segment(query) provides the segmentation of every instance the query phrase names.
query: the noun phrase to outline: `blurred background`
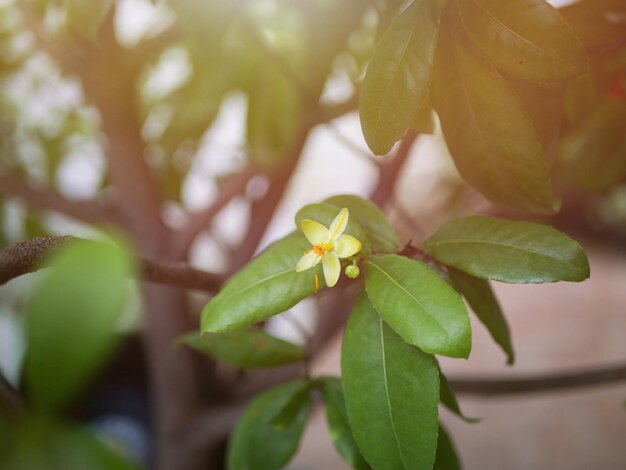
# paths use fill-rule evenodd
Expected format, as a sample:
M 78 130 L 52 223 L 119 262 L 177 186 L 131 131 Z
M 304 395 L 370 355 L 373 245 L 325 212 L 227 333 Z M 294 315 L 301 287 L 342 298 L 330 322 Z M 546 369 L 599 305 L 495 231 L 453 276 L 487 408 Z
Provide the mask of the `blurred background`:
M 112 11 L 108 2 L 46 1 L 0 0 L 0 244 L 4 246 L 41 235 L 73 235 L 97 239 L 104 234 L 80 209 L 92 205 L 121 207 L 121 216 L 145 190 L 139 185 L 120 192 L 110 182 L 125 172 L 106 158 L 111 151 L 123 162 L 140 145 L 148 169 L 155 176 L 163 201 L 157 216 L 169 231 L 183 230 L 220 202 L 209 224 L 199 227 L 179 252 L 166 254 L 212 273 L 228 273 L 243 263 L 242 250 L 251 255 L 294 229 L 293 217 L 300 207 L 335 194 L 372 195 L 398 148 L 385 157 L 372 156 L 362 136 L 356 105 L 359 81 L 375 43 L 377 26 L 386 19 L 377 0 L 347 2 L 351 16 L 340 16 L 331 1 L 265 0 L 228 2 L 117 0 Z M 451 376 L 517 376 L 620 363 L 626 356 L 626 190 L 623 173 L 597 191 L 565 185 L 562 213 L 542 220 L 567 232 L 583 245 L 591 262 L 592 278 L 582 283 L 533 286 L 494 285 L 510 325 L 517 361 L 511 368 L 479 322 L 473 322 L 473 350 L 469 361 L 442 360 L 443 370 Z M 482 421 L 470 425 L 442 412 L 467 469 L 620 469 L 626 467 L 626 383 L 591 388 L 504 397 L 459 396 L 465 413 Z M 436 121 L 423 127 L 384 205 L 402 241 L 420 242 L 442 224 L 456 217 L 481 211 L 508 216 L 463 182 L 454 166 Z M 143 387 L 94 392 L 92 426 L 132 441 L 133 455 L 145 463 L 151 445 L 149 412 Z M 23 313 L 39 274 L 30 274 L 0 287 L 0 370 L 11 383 L 18 384 L 25 349 Z M 315 410 L 296 459 L 289 466 L 294 469 L 347 469 L 331 445 L 322 410 Z M 117 330 L 128 338 L 122 354 L 139 355 L 136 337 L 146 321 L 141 314 L 141 292 L 134 292 Z M 313 372 L 339 375 L 340 337 L 335 337 L 313 363 Z M 271 320 L 266 329 L 290 341 L 303 342 L 302 334 L 283 315 Z M 307 300 L 290 311 L 312 332 L 318 323 L 315 305 Z M 251 241 L 257 214 L 270 196 L 274 202 L 273 216 Z M 287 154 L 300 138 L 303 148 L 292 169 L 276 155 Z M 188 298 L 196 316 L 208 296 L 195 292 Z M 131 360 L 122 376 L 137 374 L 144 383 L 147 372 Z M 227 195 L 238 173 L 249 173 L 242 190 Z M 110 404 L 128 403 L 129 422 L 110 420 L 126 412 Z M 626 145 L 615 142 L 614 157 L 626 161 Z M 320 48 L 320 56 L 303 54 L 311 41 Z M 143 229 L 129 224 L 135 245 Z M 157 244 L 144 250 L 151 257 L 164 248 Z M 272 197 L 287 167 L 291 175 Z M 299 128 L 306 121 L 311 129 L 303 140 Z M 613 23 L 624 29 L 626 17 L 613 18 Z M 575 2 L 551 1 L 556 7 Z M 327 13 L 313 15 L 314 6 Z M 347 46 L 335 46 L 342 36 Z M 298 95 L 300 85 L 309 91 Z

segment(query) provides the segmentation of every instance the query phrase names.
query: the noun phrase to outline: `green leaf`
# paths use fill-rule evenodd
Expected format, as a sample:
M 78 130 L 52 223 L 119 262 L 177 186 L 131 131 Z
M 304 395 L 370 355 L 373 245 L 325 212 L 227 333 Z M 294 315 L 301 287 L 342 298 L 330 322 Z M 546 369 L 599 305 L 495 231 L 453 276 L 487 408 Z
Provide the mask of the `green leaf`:
M 113 5 L 113 0 L 65 0 L 66 16 L 67 25 L 73 30 L 91 40 L 96 40 L 98 32 L 102 23 Z
M 331 224 L 342 208 L 348 206 L 339 206 L 325 201 L 321 203 L 312 204 L 305 206 L 298 211 L 295 217 L 295 222 L 299 230 L 301 230 L 301 221 L 304 219 L 310 219 L 320 223 L 328 228 Z M 362 242 L 362 252 L 369 252 L 370 248 L 369 241 L 366 233 L 352 213 L 351 213 L 344 233 L 352 236 Z
M 422 263 L 398 255 L 372 256 L 365 264 L 365 283 L 367 295 L 381 316 L 405 341 L 418 347 L 425 352 L 453 357 L 468 357 L 471 349 L 471 333 L 468 313 L 460 297 L 454 289 Z
M 438 32 L 441 9 L 431 0 L 415 0 L 412 5 L 394 19 L 379 42 L 367 70 L 363 83 L 359 107 L 360 118 L 365 140 L 372 151 L 379 155 L 386 154 L 412 125 L 417 111 L 427 95 Z
M 448 433 L 444 427 L 440 425 L 438 436 L 438 440 L 435 464 L 434 465 L 433 470 L 459 470 L 462 468 L 456 451 Z
M 371 250 L 375 253 L 391 253 L 395 252 L 400 248 L 400 244 L 394 231 L 385 214 L 376 205 L 369 201 L 360 197 L 351 195 L 338 195 L 326 199 L 324 202 L 335 206 L 340 209 L 346 207 L 350 212 L 350 217 L 354 218 L 366 233 Z
M 228 470 L 254 470 L 258 469 L 271 470 L 283 468 L 295 453 L 300 441 L 309 413 L 310 406 L 307 401 L 302 407 L 295 420 L 287 427 L 283 429 L 277 429 L 271 424 L 271 420 L 281 411 L 294 395 L 309 387 L 309 383 L 301 379 L 294 381 L 269 390 L 258 396 L 249 404 L 233 433 L 228 447 L 227 466 Z
M 350 424 L 355 439 L 369 464 L 378 470 L 419 469 L 431 469 L 435 458 L 438 423 L 439 377 L 437 365 L 433 357 L 406 343 L 384 323 L 366 297 L 362 295 L 351 315 L 343 340 L 341 365 L 346 406 Z
M 440 388 L 440 400 L 442 404 L 452 412 L 465 421 L 469 423 L 478 423 L 480 420 L 476 418 L 471 418 L 464 415 L 461 409 L 456 396 L 449 384 L 447 378 L 439 368 Z
M 311 393 L 314 388 L 314 382 L 309 382 L 307 387 L 305 387 L 292 395 L 281 410 L 270 420 L 270 424 L 277 430 L 285 430 L 296 421 L 303 407 L 308 407 L 309 405 Z
M 538 283 L 564 281 L 579 282 L 589 277 L 589 266 L 587 258 L 580 245 L 566 235 L 551 227 L 528 222 L 514 221 L 484 216 L 471 216 L 450 222 L 441 228 L 425 241 L 424 246 L 427 252 L 444 263 L 457 268 L 480 278 L 512 283 Z
M 324 399 L 326 415 L 330 436 L 337 451 L 345 461 L 353 468 L 357 470 L 367 470 L 371 468 L 364 459 L 354 439 L 353 434 L 348 421 L 344 395 L 340 379 L 331 377 L 321 377 L 322 385 L 322 394 Z
M 300 361 L 305 357 L 306 350 L 302 347 L 271 336 L 262 330 L 254 329 L 245 329 L 221 333 L 191 333 L 182 337 L 181 341 L 197 350 L 240 368 L 262 368 L 279 366 Z
M 24 376 L 29 394 L 36 407 L 46 409 L 57 408 L 67 403 L 99 368 L 111 352 L 116 342 L 114 330 L 126 303 L 129 291 L 126 279 L 132 272 L 128 253 L 119 247 L 102 243 L 78 241 L 54 254 L 50 261 L 52 268 L 44 274 L 36 288 L 27 311 L 27 356 Z
M 451 154 L 462 177 L 485 196 L 496 203 L 520 210 L 553 213 L 552 188 L 548 168 L 531 119 L 514 92 L 495 67 L 468 49 L 465 39 L 452 32 L 450 23 L 446 22 L 442 26 L 433 82 L 432 95 L 434 106 L 440 118 L 444 135 Z
M 473 45 L 479 49 L 482 54 L 499 68 L 514 76 L 533 81 L 554 81 L 570 79 L 584 73 L 587 68 L 588 59 L 580 40 L 557 10 L 544 0 L 509 0 L 505 2 L 498 0 L 455 0 L 462 23 Z
M 202 313 L 202 333 L 231 331 L 266 319 L 290 308 L 316 291 L 315 282 L 315 274 L 319 276 L 320 283 L 324 282 L 320 265 L 312 269 L 297 274 L 295 270 L 297 262 L 306 250 L 310 249 L 310 244 L 302 237 L 289 237 L 275 243 L 233 276 L 217 296 L 206 305 Z
M 485 326 L 496 343 L 501 346 L 507 357 L 507 364 L 512 365 L 515 359 L 508 325 L 495 295 L 488 281 L 476 277 L 459 270 L 449 267 L 448 272 L 451 280 L 465 298 L 479 319 Z

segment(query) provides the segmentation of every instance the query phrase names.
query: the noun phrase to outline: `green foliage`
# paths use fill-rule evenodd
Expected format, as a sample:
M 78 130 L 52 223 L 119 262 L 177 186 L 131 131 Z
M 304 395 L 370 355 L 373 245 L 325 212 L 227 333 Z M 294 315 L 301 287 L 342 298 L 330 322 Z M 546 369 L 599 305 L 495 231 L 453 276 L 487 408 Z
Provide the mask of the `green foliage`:
M 301 347 L 274 337 L 261 330 L 255 329 L 245 329 L 222 333 L 190 333 L 179 340 L 198 351 L 219 359 L 240 368 L 262 368 L 279 366 L 303 360 L 306 353 L 305 349 Z
M 340 379 L 331 377 L 322 377 L 320 380 L 322 384 L 321 392 L 323 396 L 328 428 L 330 436 L 337 451 L 348 465 L 357 470 L 368 470 L 370 467 L 363 458 L 354 438 L 348 419 L 345 402 L 344 394 Z
M 316 273 L 322 279 L 320 266 L 300 273 L 296 273 L 296 264 L 305 251 L 311 248 L 307 240 L 301 237 L 289 237 L 275 243 L 230 279 L 221 292 L 208 303 L 202 313 L 202 325 L 201 329 L 203 333 L 217 333 L 237 329 L 261 321 L 286 310 L 316 291 L 315 278 Z
M 430 0 L 415 0 L 408 8 L 394 19 L 377 46 L 364 79 L 360 101 L 359 112 L 364 135 L 371 150 L 378 155 L 386 154 L 391 148 L 395 141 L 399 140 L 413 123 L 418 110 L 426 98 L 439 27 L 440 8 Z
M 462 412 L 456 396 L 449 384 L 448 380 L 441 370 L 439 370 L 440 388 L 440 399 L 441 403 L 453 413 L 468 423 L 475 423 L 479 421 L 479 419 L 467 417 Z
M 443 426 L 439 426 L 436 458 L 433 470 L 459 470 L 462 468 L 454 446 L 448 433 Z
M 424 264 L 396 255 L 372 256 L 365 264 L 365 281 L 367 294 L 376 309 L 384 320 L 408 343 L 418 346 L 422 351 L 453 357 L 468 357 L 471 347 L 471 336 L 469 318 L 465 307 L 457 292 Z
M 513 365 L 515 358 L 508 325 L 498 302 L 491 288 L 489 282 L 449 266 L 448 273 L 450 278 L 454 285 L 464 297 L 481 322 L 485 325 L 494 340 L 503 350 L 507 356 L 507 364 Z
M 255 398 L 248 406 L 243 416 L 240 420 L 232 436 L 228 449 L 227 466 L 228 470 L 249 470 L 261 468 L 265 470 L 279 469 L 284 467 L 296 451 L 308 417 L 310 407 L 308 401 L 303 402 L 296 417 L 290 425 L 282 429 L 278 429 L 272 424 L 272 420 L 280 413 L 293 397 L 309 387 L 309 383 L 299 379 L 267 391 Z
M 347 411 L 354 437 L 367 461 L 376 469 L 429 469 L 434 464 L 438 426 L 439 373 L 436 361 L 433 357 L 406 343 L 388 327 L 378 315 L 367 298 L 363 294 L 352 313 L 343 340 L 341 366 Z
M 27 310 L 27 354 L 24 377 L 28 391 L 34 405 L 40 410 L 53 410 L 67 403 L 104 362 L 116 343 L 115 328 L 128 298 L 127 277 L 133 273 L 127 252 L 120 247 L 102 243 L 80 241 L 63 249 L 50 260 L 51 267 L 38 284 Z
M 538 283 L 564 281 L 578 282 L 588 278 L 590 274 L 588 260 L 579 244 L 564 234 L 551 227 L 528 222 L 513 221 L 483 216 L 472 216 L 453 221 L 445 225 L 426 240 L 424 245 L 428 253 L 444 263 L 483 279 L 488 279 L 511 283 Z

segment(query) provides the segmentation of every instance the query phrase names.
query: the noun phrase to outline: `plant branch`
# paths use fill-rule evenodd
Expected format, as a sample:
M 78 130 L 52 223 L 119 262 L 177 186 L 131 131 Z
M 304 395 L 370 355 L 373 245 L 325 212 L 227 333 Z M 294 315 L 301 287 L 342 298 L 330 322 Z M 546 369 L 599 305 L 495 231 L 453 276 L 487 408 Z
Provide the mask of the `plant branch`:
M 57 192 L 50 188 L 37 188 L 14 175 L 4 172 L 0 174 L 0 191 L 6 195 L 16 197 L 33 206 L 39 209 L 55 211 L 84 222 L 92 223 L 107 222 L 117 222 L 116 214 L 104 202 L 86 201 L 71 201 L 66 199 Z
M 57 249 L 79 239 L 71 236 L 61 237 L 40 237 L 8 246 L 0 251 L 0 285 L 24 274 L 36 271 L 42 267 L 42 262 Z M 158 261 L 145 258 L 137 258 L 141 278 L 149 282 L 165 284 L 209 292 L 216 292 L 222 283 L 222 276 L 195 269 L 182 262 Z
M 4 376 L 1 372 L 0 374 L 0 399 L 3 403 L 4 407 L 13 413 L 19 413 L 23 411 L 24 405 L 21 397 L 18 392 Z
M 449 382 L 452 388 L 459 394 L 482 396 L 507 395 L 514 395 L 554 391 L 603 385 L 626 381 L 626 363 L 621 365 L 598 367 L 569 372 L 550 373 L 526 377 L 508 377 L 499 379 L 487 378 L 450 378 Z

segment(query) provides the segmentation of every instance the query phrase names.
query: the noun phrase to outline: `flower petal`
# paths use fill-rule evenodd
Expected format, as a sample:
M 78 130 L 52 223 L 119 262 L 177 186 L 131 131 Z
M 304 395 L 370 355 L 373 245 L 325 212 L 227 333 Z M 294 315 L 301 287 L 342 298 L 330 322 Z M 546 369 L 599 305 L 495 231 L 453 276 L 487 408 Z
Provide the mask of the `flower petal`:
M 317 255 L 314 251 L 309 251 L 304 254 L 298 262 L 296 266 L 296 272 L 299 272 L 307 270 L 317 265 L 322 259 L 322 257 Z
M 354 255 L 361 250 L 362 246 L 361 242 L 353 236 L 347 235 L 341 235 L 334 243 L 334 251 L 339 258 L 347 258 Z
M 301 227 L 304 234 L 308 241 L 313 245 L 321 244 L 327 240 L 329 234 L 329 230 L 321 224 L 313 220 L 309 219 L 303 219 L 301 222 Z
M 347 208 L 343 208 L 335 218 L 332 223 L 329 229 L 330 241 L 334 241 L 338 239 L 343 233 L 346 228 L 348 222 L 349 216 L 349 212 Z
M 333 252 L 327 252 L 323 257 L 323 270 L 325 281 L 327 287 L 333 287 L 337 282 L 339 278 L 341 270 L 341 266 L 338 256 Z

